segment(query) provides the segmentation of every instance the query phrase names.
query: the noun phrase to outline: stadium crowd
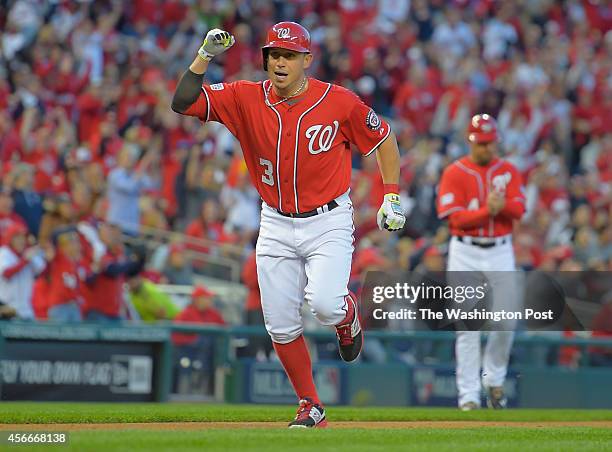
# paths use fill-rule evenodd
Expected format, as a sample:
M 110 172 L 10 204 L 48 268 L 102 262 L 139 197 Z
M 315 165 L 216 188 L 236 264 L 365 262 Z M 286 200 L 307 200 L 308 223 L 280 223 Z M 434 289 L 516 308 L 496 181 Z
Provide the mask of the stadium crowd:
M 250 182 L 238 144 L 224 127 L 177 115 L 169 108 L 176 82 L 192 60 L 207 30 L 219 26 L 236 35 L 236 46 L 210 64 L 207 82 L 263 79 L 260 48 L 266 28 L 279 20 L 295 19 L 311 30 L 315 57 L 311 76 L 347 86 L 390 121 L 398 137 L 402 158 L 401 191 L 409 221 L 399 237 L 378 231 L 374 220 L 384 190 L 374 159 L 355 155 L 352 196 L 355 207 L 356 247 L 353 280 L 369 269 L 443 268 L 448 232 L 435 213 L 436 184 L 445 165 L 467 152 L 465 131 L 470 115 L 483 111 L 497 117 L 501 133 L 500 152 L 523 172 L 529 212 L 516 228 L 514 243 L 519 264 L 523 269 L 570 270 L 612 270 L 612 18 L 612 4 L 590 0 L 496 2 L 489 0 L 318 0 L 314 1 L 116 0 L 67 1 L 7 0 L 0 2 L 0 176 L 0 300 L 6 305 L 0 314 L 30 319 L 115 321 L 130 316 L 123 304 L 125 282 L 143 319 L 172 319 L 180 313 L 162 302 L 153 310 L 140 300 L 150 281 L 192 285 L 194 273 L 208 271 L 197 255 L 224 254 L 224 245 L 251 266 L 259 219 L 259 197 Z M 178 232 L 161 258 L 123 244 L 125 238 L 137 239 L 150 230 Z M 256 279 L 248 266 L 250 295 L 247 311 L 257 309 Z

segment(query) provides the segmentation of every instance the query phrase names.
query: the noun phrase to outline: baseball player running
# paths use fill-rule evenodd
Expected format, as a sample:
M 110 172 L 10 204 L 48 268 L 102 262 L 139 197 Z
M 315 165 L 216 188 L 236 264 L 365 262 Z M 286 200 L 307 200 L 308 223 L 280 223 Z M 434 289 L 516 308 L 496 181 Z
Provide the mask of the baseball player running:
M 503 305 L 507 307 L 518 299 L 514 274 L 515 262 L 512 245 L 512 235 L 513 221 L 521 218 L 525 210 L 525 201 L 520 174 L 514 166 L 496 157 L 497 128 L 495 119 L 487 114 L 479 114 L 472 117 L 468 130 L 469 155 L 454 162 L 443 172 L 440 182 L 437 204 L 439 218 L 448 218 L 452 237 L 450 242 L 447 271 L 476 271 L 484 273 L 493 292 L 493 307 Z M 513 324 L 505 331 L 493 331 L 489 333 L 482 360 L 480 331 L 457 331 L 456 350 L 456 378 L 459 396 L 459 408 L 465 411 L 479 408 L 481 403 L 481 384 L 480 371 L 482 366 L 482 384 L 486 389 L 488 406 L 497 409 L 505 407 L 506 401 L 503 389 L 513 337 Z
M 363 341 L 356 300 L 347 288 L 353 250 L 353 209 L 349 194 L 351 171 L 351 143 L 364 155 L 376 153 L 385 188 L 385 195 L 377 218 L 380 229 L 400 230 L 405 222 L 398 193 L 399 155 L 396 139 L 388 124 L 349 90 L 308 77 L 304 74 L 313 62 L 309 32 L 298 23 L 281 21 L 268 31 L 266 44 L 262 49 L 263 63 L 268 79 L 262 82 L 241 81 L 203 86 L 203 76 L 211 59 L 230 48 L 234 43 L 234 37 L 219 28 L 209 31 L 194 61 L 179 81 L 172 103 L 173 111 L 197 117 L 203 121 L 216 121 L 225 125 L 240 142 L 251 179 L 263 199 L 260 230 L 255 252 L 265 325 L 277 354 L 299 399 L 298 412 L 290 427 L 326 427 L 327 421 L 314 384 L 310 356 L 304 340 L 300 307 L 305 300 L 322 325 L 335 326 L 341 358 L 351 362 L 359 356 Z

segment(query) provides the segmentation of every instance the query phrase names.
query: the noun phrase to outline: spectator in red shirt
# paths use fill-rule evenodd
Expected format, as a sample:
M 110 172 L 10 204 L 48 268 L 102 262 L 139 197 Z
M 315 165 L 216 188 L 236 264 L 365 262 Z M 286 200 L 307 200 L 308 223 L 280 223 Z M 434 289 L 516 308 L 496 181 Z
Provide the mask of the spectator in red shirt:
M 12 161 L 13 155 L 19 154 L 21 147 L 21 141 L 18 130 L 13 120 L 5 106 L 2 106 L 0 101 L 0 163 Z M 0 80 L 0 94 L 2 91 L 2 80 Z
M 200 285 L 194 287 L 192 294 L 192 302 L 182 310 L 174 320 L 183 323 L 193 323 L 215 325 L 225 325 L 225 321 L 219 311 L 213 307 L 214 293 L 204 286 Z M 188 345 L 195 345 L 203 341 L 208 343 L 209 336 L 200 336 L 193 334 L 174 333 L 172 337 L 174 344 L 179 346 Z
M 411 123 L 416 131 L 420 134 L 424 134 L 428 132 L 438 100 L 440 96 L 440 91 L 430 76 L 428 79 L 427 68 L 417 64 L 412 66 L 409 72 L 409 79 L 401 86 L 396 95 L 394 101 L 394 107 L 399 117 Z
M 78 138 L 80 142 L 89 142 L 96 133 L 104 119 L 104 106 L 100 85 L 90 84 L 84 92 L 76 100 L 76 104 L 79 113 L 78 130 Z
M 221 208 L 218 202 L 215 199 L 209 198 L 202 204 L 201 215 L 190 223 L 185 230 L 185 234 L 191 238 L 208 240 L 220 243 L 228 242 L 227 235 L 224 231 L 223 224 L 219 217 Z M 203 253 L 209 253 L 208 246 L 201 244 L 187 241 L 187 247 L 191 250 Z
M 183 380 L 181 373 L 188 370 L 184 364 L 185 359 L 194 364 L 192 370 L 200 374 L 207 392 L 212 392 L 211 384 L 214 376 L 213 370 L 214 362 L 215 336 L 207 335 L 173 333 L 172 337 L 175 347 L 176 356 L 175 369 L 180 372 L 175 378 L 176 383 Z M 224 325 L 225 321 L 220 313 L 213 306 L 213 299 L 215 294 L 203 286 L 196 286 L 192 293 L 192 302 L 173 319 L 177 322 L 187 322 L 205 325 Z M 193 372 L 189 375 L 193 379 Z M 197 361 L 200 365 L 196 366 Z
M 89 290 L 87 292 L 86 301 L 84 309 L 86 320 L 97 322 L 117 322 L 121 320 L 121 309 L 124 304 L 124 294 L 123 287 L 126 280 L 126 275 L 136 273 L 142 265 L 140 261 L 135 258 L 129 259 L 124 256 L 121 240 L 121 231 L 118 225 L 107 223 L 101 223 L 99 229 L 100 239 L 106 247 L 106 251 L 99 261 L 97 272 L 88 279 Z
M 48 316 L 49 320 L 64 322 L 78 322 L 82 321 L 81 306 L 83 302 L 81 291 L 81 287 L 85 278 L 84 270 L 78 264 L 80 257 L 80 243 L 79 238 L 74 228 L 65 228 L 54 233 L 54 242 L 57 248 L 56 256 L 50 265 L 50 287 Z

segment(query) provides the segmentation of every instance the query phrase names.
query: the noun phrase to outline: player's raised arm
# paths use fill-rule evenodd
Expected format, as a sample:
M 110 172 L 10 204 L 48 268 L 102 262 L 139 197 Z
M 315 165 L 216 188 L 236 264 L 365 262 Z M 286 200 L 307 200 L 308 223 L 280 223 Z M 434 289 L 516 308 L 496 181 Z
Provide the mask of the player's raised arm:
M 172 110 L 178 113 L 185 113 L 190 106 L 197 100 L 200 95 L 204 75 L 212 58 L 222 53 L 231 47 L 235 41 L 234 37 L 228 32 L 218 29 L 212 29 L 207 34 L 202 45 L 198 51 L 198 54 L 188 69 L 181 78 L 178 84 L 172 100 Z
M 389 136 L 381 143 L 377 150 L 376 156 L 384 185 L 385 193 L 383 202 L 377 214 L 377 222 L 380 229 L 385 229 L 393 231 L 402 229 L 405 222 L 405 217 L 401 207 L 399 193 L 400 157 L 396 137 L 394 133 L 390 132 Z

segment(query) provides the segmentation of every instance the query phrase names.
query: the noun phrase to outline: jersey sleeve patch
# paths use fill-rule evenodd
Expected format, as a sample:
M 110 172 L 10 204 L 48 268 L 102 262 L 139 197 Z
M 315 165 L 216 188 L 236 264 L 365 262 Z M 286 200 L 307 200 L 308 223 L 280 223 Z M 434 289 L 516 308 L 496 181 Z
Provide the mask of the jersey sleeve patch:
M 224 89 L 224 87 L 223 83 L 214 83 L 216 84 L 209 85 L 210 89 L 214 91 L 220 91 Z
M 373 131 L 377 131 L 381 126 L 381 121 L 377 114 L 375 113 L 373 109 L 372 110 L 371 108 L 366 117 L 366 125 L 369 129 Z

